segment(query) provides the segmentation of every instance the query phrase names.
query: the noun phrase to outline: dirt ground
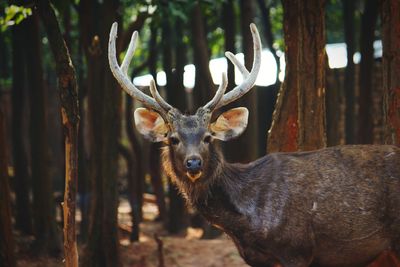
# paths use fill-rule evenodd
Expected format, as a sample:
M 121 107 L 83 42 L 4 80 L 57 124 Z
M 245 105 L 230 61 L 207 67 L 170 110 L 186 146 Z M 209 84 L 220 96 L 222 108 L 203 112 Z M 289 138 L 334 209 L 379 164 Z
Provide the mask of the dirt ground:
M 157 215 L 156 207 L 151 203 L 145 204 L 144 211 L 144 216 L 145 220 L 141 225 L 141 230 L 140 241 L 132 243 L 129 240 L 130 216 L 129 218 L 130 208 L 126 201 L 121 201 L 118 214 L 120 229 L 120 244 L 121 260 L 124 267 L 160 267 L 160 255 L 158 245 L 154 236 L 156 234 L 162 242 L 162 254 L 164 262 L 164 267 L 242 267 L 247 266 L 239 255 L 232 241 L 224 235 L 216 239 L 210 240 L 206 240 L 200 239 L 201 233 L 201 229 L 188 228 L 187 233 L 179 236 L 169 236 L 160 223 L 153 220 Z M 18 255 L 18 266 L 25 267 L 59 267 L 64 266 L 62 258 L 57 259 L 45 257 L 40 258 L 20 252 Z M 26 246 L 30 242 L 29 238 L 17 239 L 21 251 L 27 250 Z M 77 219 L 79 222 L 79 214 Z

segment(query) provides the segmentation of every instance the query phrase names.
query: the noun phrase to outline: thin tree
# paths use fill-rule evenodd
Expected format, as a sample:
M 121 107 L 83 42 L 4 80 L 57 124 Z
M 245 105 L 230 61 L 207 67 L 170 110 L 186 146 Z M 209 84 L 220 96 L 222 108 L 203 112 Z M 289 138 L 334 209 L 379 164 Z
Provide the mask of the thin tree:
M 10 187 L 9 187 L 8 164 L 8 159 L 6 131 L 5 115 L 2 106 L 0 106 L 0 237 L 0 267 L 16 267 L 15 247 L 13 234 L 12 229 L 11 199 Z
M 18 230 L 25 234 L 33 234 L 31 203 L 29 198 L 30 180 L 26 140 L 26 133 L 24 130 L 24 112 L 27 106 L 25 102 L 26 96 L 26 58 L 24 46 L 25 40 L 23 27 L 27 24 L 23 21 L 21 24 L 13 26 L 12 31 L 12 96 L 12 141 L 14 169 L 15 193 L 16 202 L 15 217 L 15 225 Z
M 61 242 L 55 219 L 55 210 L 53 196 L 52 180 L 49 174 L 48 157 L 48 143 L 46 113 L 46 97 L 44 89 L 42 62 L 39 31 L 39 19 L 37 10 L 33 9 L 33 14 L 26 19 L 25 36 L 25 41 L 27 53 L 27 65 L 28 81 L 30 96 L 30 134 L 31 156 L 31 167 L 33 195 L 33 208 L 34 226 L 36 241 L 35 248 L 40 252 L 44 253 L 57 254 L 61 252 Z
M 358 139 L 358 143 L 367 144 L 373 142 L 373 123 L 372 110 L 373 102 L 372 102 L 374 55 L 373 43 L 375 38 L 374 34 L 378 15 L 378 0 L 366 0 L 364 9 L 361 20 L 361 26 L 360 49 L 361 56 L 359 82 L 360 91 L 359 96 L 359 116 Z
M 115 0 L 96 1 L 82 0 L 79 4 L 80 27 L 85 35 L 83 42 L 87 62 L 88 80 L 88 119 L 89 133 L 91 192 L 90 214 L 88 239 L 82 262 L 84 266 L 92 267 L 97 266 L 120 266 L 117 217 L 118 198 L 117 191 L 118 159 L 118 143 L 120 127 L 120 121 L 121 91 L 117 89 L 117 85 L 110 71 L 107 58 L 108 38 L 109 30 L 112 24 L 117 18 L 117 10 L 119 6 L 119 1 Z
M 285 53 L 286 63 L 285 80 L 280 90 L 268 139 L 268 152 L 285 151 L 310 150 L 326 146 L 325 119 L 325 38 L 324 11 L 324 1 L 314 0 L 310 1 L 298 0 L 293 1 L 283 0 L 284 16 Z
M 173 60 L 174 56 L 179 57 L 184 57 L 185 50 L 179 51 L 179 53 L 175 53 L 173 38 L 175 38 L 179 44 L 182 40 L 182 29 L 180 24 L 178 27 L 178 21 L 175 25 L 173 18 L 168 13 L 167 8 L 163 9 L 162 29 L 163 57 L 162 61 L 164 70 L 166 73 L 167 86 L 166 84 L 167 98 L 170 102 L 170 103 L 182 111 L 187 110 L 186 100 L 183 82 L 178 84 L 177 75 L 172 72 L 175 66 Z M 186 220 L 187 217 L 185 203 L 181 195 L 175 185 L 174 185 L 169 178 L 169 189 L 168 193 L 169 201 L 168 217 L 167 228 L 170 233 L 179 233 L 187 227 Z M 196 86 L 196 92 L 199 93 L 203 90 Z M 171 29 L 173 26 L 177 31 L 175 35 Z M 196 69 L 196 75 L 199 73 L 200 69 Z M 194 53 L 200 53 L 197 49 Z M 182 67 L 180 66 L 178 70 L 181 71 Z M 182 48 L 182 43 L 178 45 Z M 203 29 L 197 29 L 201 32 Z M 184 23 L 181 20 L 180 23 Z
M 355 107 L 356 104 L 355 99 L 355 66 L 353 58 L 355 51 L 355 30 L 354 23 L 355 5 L 355 1 L 351 0 L 342 0 L 343 8 L 343 13 L 344 17 L 343 21 L 344 25 L 344 30 L 346 46 L 347 54 L 347 65 L 345 71 L 345 75 L 344 86 L 346 102 L 345 107 L 345 136 L 347 144 L 355 144 L 355 129 L 356 123 L 355 116 L 356 112 Z
M 191 17 L 190 21 L 192 36 L 193 51 L 194 61 L 196 68 L 195 81 L 195 85 L 193 93 L 194 97 L 194 107 L 190 107 L 195 111 L 199 107 L 211 99 L 215 91 L 216 87 L 214 84 L 209 68 L 209 64 L 210 58 L 206 36 L 206 32 L 204 20 L 200 3 L 197 1 L 193 7 L 191 13 Z
M 399 1 L 393 0 L 382 0 L 381 3 L 382 30 L 383 52 L 383 78 L 385 122 L 386 129 L 385 138 L 385 142 L 389 144 L 395 144 L 400 145 L 400 63 L 400 36 L 397 27 L 393 27 L 393 25 L 400 25 L 400 5 Z
M 55 60 L 61 104 L 61 111 L 62 123 L 64 131 L 65 155 L 65 187 L 63 208 L 64 228 L 64 246 L 65 262 L 67 267 L 78 267 L 78 255 L 76 239 L 76 226 L 75 219 L 78 170 L 78 146 L 78 130 L 79 120 L 78 91 L 75 70 L 72 63 L 67 46 L 62 36 L 60 28 L 55 13 L 48 0 L 37 0 L 38 8 L 43 24 L 45 25 L 50 46 Z

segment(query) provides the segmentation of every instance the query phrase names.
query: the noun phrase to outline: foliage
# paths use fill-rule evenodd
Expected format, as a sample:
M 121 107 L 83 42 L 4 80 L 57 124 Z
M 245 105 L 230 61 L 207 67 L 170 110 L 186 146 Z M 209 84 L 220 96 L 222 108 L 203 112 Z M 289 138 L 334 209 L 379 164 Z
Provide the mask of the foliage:
M 6 7 L 5 6 L 4 15 L 5 16 L 0 17 L 0 23 L 1 31 L 3 32 L 9 27 L 13 25 L 19 24 L 22 21 L 29 16 L 33 14 L 31 8 L 24 7 L 24 6 L 11 5 Z

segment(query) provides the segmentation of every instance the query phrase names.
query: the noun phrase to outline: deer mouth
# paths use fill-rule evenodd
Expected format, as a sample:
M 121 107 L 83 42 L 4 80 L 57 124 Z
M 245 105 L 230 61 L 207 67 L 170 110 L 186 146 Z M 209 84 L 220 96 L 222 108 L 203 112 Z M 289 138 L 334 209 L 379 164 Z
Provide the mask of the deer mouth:
M 201 171 L 193 172 L 188 172 L 190 171 L 186 172 L 186 174 L 191 181 L 191 182 L 195 182 L 197 179 L 201 177 L 202 173 Z

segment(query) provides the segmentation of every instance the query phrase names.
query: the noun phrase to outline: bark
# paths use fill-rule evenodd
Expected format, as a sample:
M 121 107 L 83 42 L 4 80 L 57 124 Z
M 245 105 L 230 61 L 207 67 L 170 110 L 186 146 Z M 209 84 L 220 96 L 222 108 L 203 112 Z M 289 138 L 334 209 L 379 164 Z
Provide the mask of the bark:
M 213 96 L 217 87 L 214 84 L 209 68 L 210 55 L 209 54 L 203 15 L 201 9 L 200 4 L 197 2 L 193 9 L 191 13 L 191 25 L 192 37 L 194 60 L 196 68 L 195 81 L 195 85 L 193 93 L 194 99 L 194 103 L 193 112 L 199 107 L 203 105 L 210 100 Z
M 306 150 L 312 150 L 326 146 L 325 119 L 325 62 L 324 1 L 304 1 L 300 0 L 294 1 L 283 0 L 286 68 L 285 80 L 280 90 L 268 140 L 268 152 Z
M 378 13 L 378 0 L 366 0 L 365 5 L 364 12 L 361 19 L 361 34 L 360 47 L 361 57 L 360 68 L 359 85 L 360 89 L 359 104 L 359 118 L 358 139 L 358 143 L 365 144 L 373 143 L 373 124 L 372 109 L 373 105 L 372 98 L 372 93 L 374 58 L 374 50 L 373 46 L 375 29 Z
M 132 241 L 139 241 L 139 237 L 140 229 L 139 225 L 140 221 L 139 219 L 139 215 L 137 211 L 138 206 L 137 203 L 137 196 L 134 189 L 133 193 L 130 191 L 132 188 L 132 183 L 135 179 L 135 171 L 134 169 L 135 165 L 135 161 L 130 150 L 126 147 L 121 144 L 119 144 L 119 151 L 123 158 L 126 160 L 127 168 L 128 189 L 129 193 L 129 200 L 132 212 L 132 229 L 130 237 L 131 242 Z
M 182 47 L 182 25 L 174 24 L 176 31 L 171 31 L 171 19 L 165 11 L 164 13 L 162 31 L 163 55 L 163 67 L 166 74 L 167 86 L 166 84 L 167 98 L 168 102 L 173 106 L 184 112 L 187 108 L 185 99 L 186 98 L 182 79 L 180 83 L 177 78 L 179 74 L 173 72 L 174 67 L 177 67 L 175 72 L 183 73 L 183 67 L 174 65 L 174 59 L 175 57 L 177 62 L 186 61 L 183 59 L 177 59 L 179 57 L 185 57 L 185 53 L 186 49 Z M 169 189 L 168 194 L 169 200 L 168 219 L 167 228 L 170 233 L 177 233 L 185 229 L 186 225 L 185 221 L 187 216 L 184 201 L 176 188 L 169 178 Z M 173 47 L 173 37 L 177 42 L 175 51 Z M 183 49 L 180 51 L 177 49 Z
M 224 1 L 222 13 L 222 21 L 224 29 L 225 51 L 229 51 L 234 54 L 236 53 L 235 44 L 235 32 L 236 34 L 235 23 L 234 4 L 233 0 Z M 228 84 L 227 91 L 230 91 L 235 85 L 235 68 L 233 64 L 227 59 L 228 65 L 228 69 L 227 73 L 228 77 Z
M 145 175 L 143 165 L 144 167 L 144 163 L 142 157 L 142 148 L 140 145 L 134 132 L 133 117 L 133 101 L 130 96 L 126 95 L 126 109 L 125 113 L 126 123 L 126 130 L 130 143 L 132 154 L 132 159 L 134 174 L 133 178 L 128 180 L 128 185 L 131 205 L 132 211 L 132 216 L 133 224 L 138 224 L 134 227 L 139 227 L 138 223 L 142 221 L 142 217 L 143 196 Z M 136 233 L 132 232 L 131 240 L 136 240 Z
M 341 91 L 343 87 L 340 77 L 341 74 L 340 69 L 329 69 L 328 64 L 326 67 L 327 76 L 332 79 L 327 79 L 326 86 L 327 90 L 326 95 L 326 108 L 327 130 L 327 145 L 332 146 L 339 145 L 341 140 L 341 127 L 341 116 L 342 112 L 340 112 L 341 108 Z
M 78 130 L 79 120 L 78 91 L 75 70 L 72 63 L 67 46 L 62 36 L 60 28 L 55 13 L 48 0 L 37 0 L 39 13 L 45 26 L 51 49 L 55 60 L 58 79 L 58 85 L 60 92 L 61 112 L 62 122 L 64 133 L 65 155 L 65 186 L 63 208 L 64 230 L 64 246 L 65 266 L 74 267 L 78 267 L 78 255 L 76 239 L 76 225 L 75 221 L 76 201 L 78 170 L 77 171 L 78 163 Z
M 24 29 L 25 21 L 21 25 L 15 25 L 12 29 L 12 45 L 13 49 L 12 54 L 12 60 L 13 64 L 12 69 L 12 113 L 12 139 L 14 170 L 14 184 L 16 201 L 15 218 L 15 227 L 24 234 L 33 235 L 32 215 L 29 197 L 30 177 L 28 169 L 29 165 L 27 156 L 26 137 L 24 126 L 24 111 L 27 106 L 24 100 L 26 99 L 26 85 L 24 81 L 26 80 L 26 58 L 24 46 Z
M 1 106 L 0 107 L 0 237 L 0 267 L 16 267 L 16 259 L 14 249 L 14 239 L 12 231 L 11 197 L 10 192 L 8 170 L 8 159 L 6 131 L 5 115 Z
M 161 171 L 160 152 L 160 148 L 161 148 L 159 143 L 152 143 L 150 146 L 149 160 L 151 181 L 154 193 L 156 197 L 156 202 L 159 212 L 159 219 L 163 221 L 167 221 L 167 210 L 165 200 L 165 196 L 163 186 Z M 157 70 L 157 56 L 158 58 L 157 49 L 157 29 L 154 21 L 151 25 L 151 37 L 149 43 L 149 49 L 150 51 L 148 63 L 150 73 L 156 80 Z
M 38 252 L 54 254 L 58 254 L 61 250 L 61 242 L 56 227 L 55 218 L 54 214 L 55 210 L 53 196 L 52 180 L 49 175 L 48 156 L 48 143 L 46 115 L 46 110 L 42 63 L 40 44 L 38 17 L 36 10 L 33 10 L 32 16 L 27 18 L 25 31 L 27 55 L 28 80 L 30 95 L 30 132 L 31 154 L 31 167 L 33 187 L 33 208 L 36 243 L 35 247 L 37 248 Z
M 346 144 L 355 144 L 356 123 L 355 114 L 356 116 L 355 104 L 356 106 L 355 97 L 355 65 L 353 60 L 353 56 L 355 52 L 355 34 L 354 21 L 355 5 L 355 1 L 351 0 L 342 0 L 343 5 L 344 23 L 344 29 L 345 39 L 347 50 L 347 65 L 345 71 L 345 75 L 344 86 L 346 102 L 345 105 L 345 128 Z
M 237 139 L 230 142 L 229 147 L 231 148 L 227 155 L 227 160 L 237 162 L 248 162 L 257 158 L 258 154 L 258 122 L 257 95 L 257 88 L 253 88 L 252 90 L 233 104 L 235 106 L 241 106 L 249 108 L 249 123 L 245 132 Z M 242 35 L 242 45 L 245 61 L 245 65 L 248 70 L 251 70 L 253 59 L 253 43 L 249 25 L 253 22 L 254 16 L 254 10 L 253 1 L 241 0 L 240 2 L 241 18 L 240 23 Z
M 383 52 L 383 77 L 385 124 L 385 143 L 400 145 L 400 63 L 400 37 L 399 33 L 400 29 L 400 5 L 399 1 L 393 0 L 381 0 L 382 14 L 382 30 Z
M 83 266 L 120 266 L 117 226 L 117 209 L 118 205 L 117 186 L 118 162 L 118 143 L 120 124 L 121 91 L 110 71 L 107 56 L 109 31 L 112 24 L 116 19 L 119 2 L 114 0 L 107 0 L 102 2 L 88 0 L 80 2 L 80 24 L 83 34 L 87 34 L 87 38 L 83 40 L 88 66 L 88 108 L 89 116 L 88 120 L 89 134 L 91 193 L 90 216 L 88 239 L 83 259 Z

